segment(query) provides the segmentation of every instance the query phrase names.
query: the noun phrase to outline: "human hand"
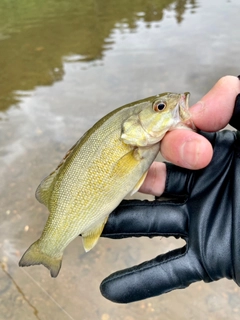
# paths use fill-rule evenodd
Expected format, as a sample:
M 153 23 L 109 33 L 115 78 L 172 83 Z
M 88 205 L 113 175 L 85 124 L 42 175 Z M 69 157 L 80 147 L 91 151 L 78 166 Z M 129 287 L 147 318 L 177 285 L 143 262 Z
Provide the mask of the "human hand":
M 219 80 L 211 90 L 197 103 L 190 108 L 192 119 L 196 127 L 201 130 L 209 132 L 215 132 L 225 127 L 229 122 L 232 115 L 236 97 L 240 91 L 240 82 L 238 78 L 233 76 L 225 76 Z M 206 138 L 195 132 L 182 129 L 184 130 L 174 130 L 167 133 L 161 143 L 160 150 L 165 159 L 176 165 L 194 170 L 196 169 L 200 169 L 208 165 L 212 158 L 213 152 L 212 146 Z M 164 163 L 154 162 L 150 168 L 147 176 L 139 191 L 157 196 L 161 195 L 164 191 L 166 178 L 166 166 Z
M 147 298 L 171 291 L 175 289 L 184 288 L 194 282 L 202 280 L 208 282 L 225 277 L 233 280 L 240 286 L 240 240 L 239 236 L 240 218 L 240 132 L 224 131 L 213 133 L 199 132 L 201 134 L 182 130 L 169 133 L 162 144 L 161 149 L 166 158 L 179 165 L 187 167 L 188 169 L 170 164 L 164 164 L 160 170 L 165 171 L 166 185 L 164 180 L 165 194 L 178 196 L 176 201 L 153 201 L 125 200 L 111 214 L 101 236 L 118 239 L 135 236 L 167 236 L 182 237 L 186 242 L 186 246 L 159 256 L 152 260 L 131 268 L 116 272 L 105 279 L 101 285 L 101 292 L 107 298 L 118 303 L 125 303 Z M 233 112 L 235 96 L 240 92 L 239 79 L 232 77 L 225 77 L 203 98 L 204 106 L 201 110 L 195 104 L 192 111 L 194 121 L 196 126 L 204 130 L 214 131 L 222 128 L 228 123 Z M 156 180 L 162 177 L 156 166 L 153 180 L 150 173 L 141 191 L 150 191 L 154 194 L 161 194 L 160 183 Z M 199 155 L 192 161 L 186 161 L 186 153 L 181 153 L 181 144 L 189 140 L 191 148 L 196 148 L 192 141 L 199 143 L 197 147 Z M 240 94 L 236 102 L 234 123 L 240 128 Z M 199 170 L 189 170 L 189 164 L 195 169 L 203 168 Z M 173 143 L 173 151 L 166 148 Z M 208 154 L 208 159 L 204 158 L 204 149 Z M 212 113 L 213 108 L 216 114 Z

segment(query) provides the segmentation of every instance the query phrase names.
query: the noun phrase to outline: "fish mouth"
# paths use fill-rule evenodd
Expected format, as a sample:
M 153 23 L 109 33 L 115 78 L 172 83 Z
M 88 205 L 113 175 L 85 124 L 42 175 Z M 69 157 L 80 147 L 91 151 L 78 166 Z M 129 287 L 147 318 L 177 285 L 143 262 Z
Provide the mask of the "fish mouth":
M 178 104 L 178 109 L 177 107 L 180 116 L 182 119 L 183 120 L 188 116 L 186 115 L 190 116 L 189 113 L 189 100 L 190 94 L 189 92 L 185 92 L 180 95 L 179 103 Z
M 190 93 L 188 92 L 186 92 L 182 94 L 181 97 L 181 101 L 182 101 L 185 108 L 188 109 L 189 107 L 189 103 Z
M 187 127 L 189 127 L 189 129 L 196 130 L 196 128 L 192 120 L 191 121 L 191 116 L 189 110 L 189 103 L 190 93 L 188 92 L 184 92 L 186 93 L 181 94 L 180 103 L 179 101 L 179 106 L 178 111 L 179 109 L 179 114 L 181 118 L 182 121 L 181 122 Z

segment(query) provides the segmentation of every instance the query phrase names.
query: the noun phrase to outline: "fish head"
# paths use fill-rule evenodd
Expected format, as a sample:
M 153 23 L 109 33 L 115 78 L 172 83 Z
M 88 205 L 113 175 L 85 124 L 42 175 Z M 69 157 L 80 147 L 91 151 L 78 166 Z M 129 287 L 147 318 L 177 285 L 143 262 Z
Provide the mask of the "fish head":
M 144 108 L 143 108 L 124 121 L 122 128 L 122 133 L 121 138 L 124 143 L 136 146 L 145 146 L 154 144 L 158 142 L 163 138 L 167 131 L 172 130 L 178 127 L 192 127 L 191 123 L 188 103 L 190 94 L 188 92 L 180 94 L 167 92 L 150 98 L 145 104 Z

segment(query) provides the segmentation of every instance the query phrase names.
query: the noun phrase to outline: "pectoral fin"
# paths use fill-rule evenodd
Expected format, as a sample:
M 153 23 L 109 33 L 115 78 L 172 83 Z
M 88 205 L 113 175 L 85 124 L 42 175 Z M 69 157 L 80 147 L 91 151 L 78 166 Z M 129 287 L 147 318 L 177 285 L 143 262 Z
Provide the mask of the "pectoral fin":
M 131 192 L 130 195 L 132 195 L 139 190 L 139 189 L 143 183 L 147 175 L 148 171 L 144 173 L 140 179 Z
M 96 244 L 102 232 L 106 222 L 107 222 L 108 216 L 103 222 L 93 229 L 92 229 L 89 231 L 82 234 L 82 239 L 84 248 L 86 252 L 90 251 Z

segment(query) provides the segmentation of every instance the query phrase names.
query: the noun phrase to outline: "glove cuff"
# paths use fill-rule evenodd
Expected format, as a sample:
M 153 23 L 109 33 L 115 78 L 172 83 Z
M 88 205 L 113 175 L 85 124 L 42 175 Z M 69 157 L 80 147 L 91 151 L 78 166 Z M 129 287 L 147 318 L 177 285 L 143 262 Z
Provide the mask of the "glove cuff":
M 236 134 L 235 146 L 234 147 L 235 151 L 234 164 L 234 168 L 235 168 L 232 179 L 233 179 L 233 185 L 232 192 L 235 196 L 233 198 L 233 202 L 232 206 L 233 210 L 233 220 L 232 227 L 233 225 L 232 239 L 233 257 L 234 275 L 234 279 L 236 283 L 240 286 L 240 204 L 239 200 L 240 188 L 240 134 L 239 130 Z

